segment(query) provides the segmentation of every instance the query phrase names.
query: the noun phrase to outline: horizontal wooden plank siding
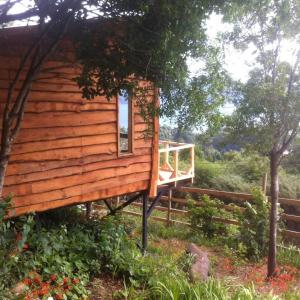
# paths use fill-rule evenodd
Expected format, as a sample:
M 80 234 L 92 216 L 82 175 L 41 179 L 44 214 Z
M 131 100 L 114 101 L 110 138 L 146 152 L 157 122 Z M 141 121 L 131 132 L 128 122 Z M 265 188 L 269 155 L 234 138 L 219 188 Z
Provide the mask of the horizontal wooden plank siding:
M 68 205 L 92 201 L 148 189 L 151 177 L 152 137 L 145 138 L 145 132 L 149 126 L 139 114 L 135 103 L 134 128 L 134 148 L 133 155 L 123 156 L 118 156 L 117 141 L 117 103 L 116 99 L 107 100 L 106 97 L 96 97 L 91 100 L 82 99 L 82 94 L 73 79 L 80 71 L 79 65 L 50 60 L 42 67 L 42 71 L 37 78 L 33 85 L 29 95 L 21 130 L 13 146 L 5 179 L 4 194 L 12 193 L 14 209 L 9 214 L 16 215 L 34 211 L 42 211 Z M 12 54 L 0 48 L 0 107 L 1 117 L 3 111 L 10 81 L 13 77 L 20 61 L 19 55 L 22 51 L 15 46 L 16 39 L 7 39 L 7 43 L 13 43 Z M 25 75 L 22 73 L 14 95 L 18 92 Z M 154 90 L 149 92 L 149 100 L 154 98 Z

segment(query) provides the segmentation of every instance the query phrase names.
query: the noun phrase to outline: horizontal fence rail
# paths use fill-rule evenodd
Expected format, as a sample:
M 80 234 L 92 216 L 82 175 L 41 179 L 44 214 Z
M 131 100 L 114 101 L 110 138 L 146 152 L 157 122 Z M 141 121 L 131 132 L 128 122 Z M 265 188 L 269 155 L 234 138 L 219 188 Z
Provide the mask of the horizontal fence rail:
M 190 226 L 190 223 L 172 219 L 172 215 L 178 215 L 187 216 L 188 212 L 187 210 L 188 200 L 184 198 L 174 197 L 173 195 L 173 191 L 178 191 L 187 194 L 207 195 L 222 199 L 232 200 L 241 203 L 248 201 L 253 201 L 253 197 L 251 194 L 222 191 L 210 189 L 205 189 L 189 187 L 172 187 L 168 196 L 162 196 L 160 201 L 167 204 L 164 206 L 155 206 L 155 210 L 167 213 L 165 217 L 151 216 L 151 219 L 169 224 L 181 224 Z M 242 207 L 225 204 L 217 204 L 215 205 L 228 211 L 238 211 L 242 213 L 246 209 Z M 295 206 L 300 206 L 300 200 L 294 199 L 280 198 L 279 200 L 281 204 Z M 217 217 L 213 217 L 214 221 L 238 226 L 240 223 L 236 220 Z M 300 239 L 300 232 L 291 230 L 282 230 L 282 234 L 286 237 Z M 282 219 L 288 221 L 292 221 L 300 223 L 300 216 L 299 216 L 284 213 L 280 215 Z M 130 215 L 141 216 L 141 213 L 127 210 L 123 210 L 123 212 Z M 206 205 L 199 200 L 195 200 L 196 207 Z M 136 202 L 131 203 L 135 207 L 142 207 L 142 203 Z M 171 207 L 173 203 L 179 204 L 182 206 L 180 209 Z M 99 205 L 95 205 L 95 208 L 105 208 L 105 206 Z M 125 201 L 121 201 L 119 203 L 121 204 Z

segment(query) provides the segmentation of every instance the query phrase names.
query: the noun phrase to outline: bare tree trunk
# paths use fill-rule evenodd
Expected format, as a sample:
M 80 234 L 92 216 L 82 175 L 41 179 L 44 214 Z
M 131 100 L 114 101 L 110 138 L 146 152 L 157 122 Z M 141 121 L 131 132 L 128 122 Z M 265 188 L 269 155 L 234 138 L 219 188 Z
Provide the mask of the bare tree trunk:
M 279 189 L 279 185 L 278 170 L 280 159 L 280 155 L 275 151 L 270 154 L 270 164 L 271 186 L 270 190 L 271 194 L 271 199 L 270 222 L 269 242 L 268 265 L 268 272 L 267 276 L 270 277 L 276 275 L 276 260 L 277 228 L 278 207 Z
M 4 157 L 0 159 L 0 198 L 1 198 L 3 190 L 4 182 L 5 175 L 8 163 L 8 157 Z
M 1 201 L 3 191 L 5 175 L 9 160 L 9 156 L 11 151 L 11 142 L 9 138 L 9 121 L 6 120 L 4 113 L 3 119 L 2 130 L 1 134 L 2 134 L 0 149 L 0 199 Z

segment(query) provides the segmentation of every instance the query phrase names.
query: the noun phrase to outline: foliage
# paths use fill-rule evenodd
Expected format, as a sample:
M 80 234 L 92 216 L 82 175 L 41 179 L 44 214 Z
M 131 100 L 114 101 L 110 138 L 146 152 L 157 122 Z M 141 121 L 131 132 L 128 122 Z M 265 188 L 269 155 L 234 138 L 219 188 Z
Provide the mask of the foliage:
M 228 227 L 224 223 L 214 220 L 219 217 L 225 218 L 231 216 L 228 212 L 221 208 L 223 203 L 216 199 L 210 199 L 210 196 L 204 195 L 201 199 L 201 201 L 197 202 L 190 200 L 188 204 L 188 208 L 190 221 L 192 229 L 196 231 L 200 230 L 204 235 L 210 238 L 219 235 L 227 235 L 228 231 Z M 197 203 L 201 204 L 201 206 L 196 206 Z
M 256 188 L 257 189 L 253 189 L 253 203 L 245 202 L 245 211 L 241 213 L 239 217 L 241 226 L 240 227 L 239 241 L 240 241 L 239 249 L 241 253 L 246 257 L 253 260 L 258 260 L 266 255 L 268 246 L 269 222 L 269 208 L 270 206 L 267 199 L 263 194 L 261 190 Z
M 291 265 L 297 268 L 298 269 L 300 269 L 300 251 L 298 247 L 293 245 L 286 245 L 282 244 L 284 245 L 279 245 L 278 250 L 278 260 L 280 264 L 285 265 Z
M 261 186 L 263 176 L 268 170 L 267 165 L 269 161 L 267 157 L 259 155 L 259 152 L 240 151 L 242 152 L 230 151 L 231 152 L 219 153 L 213 157 L 212 157 L 210 153 L 201 152 L 195 155 L 195 172 L 194 185 L 198 187 L 237 192 L 245 192 L 250 193 L 255 186 Z M 292 173 L 284 168 L 279 168 L 280 188 L 280 196 L 283 197 L 296 199 L 300 197 L 300 181 L 298 173 Z M 270 181 L 268 179 L 267 191 L 269 194 Z
M 146 275 L 150 272 L 148 267 L 142 267 L 140 263 L 142 255 L 134 243 L 128 239 L 124 225 L 117 219 L 108 218 L 104 221 L 94 220 L 86 223 L 77 211 L 63 210 L 54 213 L 48 212 L 39 216 L 39 221 L 35 222 L 32 216 L 17 218 L 13 220 L 1 220 L 1 256 L 0 265 L 1 271 L 0 284 L 2 296 L 7 298 L 13 286 L 22 280 L 26 286 L 26 294 L 28 299 L 32 299 L 35 295 L 56 297 L 56 299 L 81 299 L 88 294 L 86 286 L 89 279 L 104 270 L 118 274 L 123 274 L 131 278 L 145 281 Z M 74 219 L 78 220 L 75 224 Z
M 161 279 L 153 289 L 154 293 L 154 297 L 150 299 L 171 300 L 186 300 L 184 299 L 193 300 L 200 300 L 204 299 L 211 300 L 215 299 L 222 300 L 242 300 L 265 299 L 275 300 L 277 298 L 271 296 L 269 297 L 261 296 L 255 291 L 253 287 L 245 287 L 239 286 L 235 287 L 234 292 L 229 291 L 229 287 L 225 284 L 219 281 L 212 278 L 206 282 L 202 283 L 198 283 L 192 284 L 185 278 L 181 277 L 173 278 L 171 280 L 165 279 Z
M 300 129 L 300 53 L 299 41 L 300 35 L 300 4 L 298 0 L 288 0 L 278 1 L 274 0 L 262 1 L 253 0 L 241 5 L 241 9 L 231 13 L 227 16 L 234 24 L 233 29 L 229 34 L 229 39 L 238 49 L 246 49 L 251 47 L 254 51 L 255 57 L 254 67 L 250 73 L 249 78 L 245 84 L 238 84 L 237 93 L 233 96 L 236 109 L 231 118 L 228 127 L 232 134 L 237 138 L 241 137 L 249 139 L 249 144 L 262 153 L 269 156 L 270 160 L 271 188 L 271 198 L 269 244 L 268 265 L 268 277 L 274 276 L 276 267 L 276 237 L 278 213 L 277 209 L 279 190 L 278 168 L 285 152 L 290 148 Z M 285 44 L 293 45 L 289 52 L 289 61 L 282 58 L 282 52 Z
M 12 231 L 11 245 L 16 245 L 15 239 L 18 233 L 28 231 L 27 236 L 22 247 L 11 256 L 4 251 L 6 262 L 1 261 L 1 267 L 7 267 L 6 278 L 0 277 L 1 290 L 0 299 L 14 299 L 9 292 L 12 286 L 21 280 L 26 284 L 28 299 L 32 299 L 36 295 L 42 299 L 46 299 L 51 295 L 56 299 L 82 299 L 88 294 L 86 286 L 89 280 L 101 272 L 106 272 L 124 278 L 124 290 L 114 296 L 124 299 L 217 299 L 223 300 L 236 299 L 275 299 L 261 296 L 251 287 L 236 286 L 211 278 L 208 282 L 198 283 L 189 282 L 186 272 L 193 260 L 191 256 L 184 254 L 177 256 L 172 253 L 149 248 L 149 252 L 143 256 L 134 242 L 128 238 L 127 233 L 132 231 L 134 224 L 132 218 L 126 221 L 118 216 L 114 218 L 107 218 L 101 221 L 93 220 L 86 222 L 81 213 L 75 209 L 63 209 L 38 215 L 40 221 L 34 221 L 32 216 L 24 218 L 7 221 L 2 220 L 1 224 L 11 223 L 8 229 Z M 164 235 L 167 239 L 180 236 L 185 239 L 192 239 L 192 235 L 183 227 L 164 227 L 151 222 L 151 226 L 156 226 L 154 230 L 150 228 L 152 237 Z M 9 258 L 16 260 L 14 265 L 8 265 Z M 298 299 L 291 292 L 288 299 Z M 10 205 L 8 200 L 5 206 Z M 204 238 L 202 244 L 208 239 Z M 8 238 L 6 245 L 10 243 Z
M 237 89 L 240 93 L 234 94 L 233 101 L 236 107 L 231 124 L 237 138 L 248 137 L 248 142 L 261 152 L 268 154 L 273 149 L 282 154 L 288 148 L 295 137 L 299 128 L 300 114 L 300 103 L 299 98 L 300 94 L 300 79 L 299 75 L 300 49 L 297 41 L 300 35 L 299 26 L 300 18 L 298 1 L 291 0 L 279 1 L 268 0 L 263 2 L 254 0 L 241 5 L 236 11 L 232 10 L 226 17 L 234 24 L 233 29 L 228 35 L 229 39 L 237 49 L 245 50 L 251 45 L 254 51 L 255 62 L 254 67 L 250 73 L 250 79 L 244 84 L 240 84 Z M 291 45 L 290 57 L 290 62 L 283 61 L 282 56 L 283 46 L 288 43 Z

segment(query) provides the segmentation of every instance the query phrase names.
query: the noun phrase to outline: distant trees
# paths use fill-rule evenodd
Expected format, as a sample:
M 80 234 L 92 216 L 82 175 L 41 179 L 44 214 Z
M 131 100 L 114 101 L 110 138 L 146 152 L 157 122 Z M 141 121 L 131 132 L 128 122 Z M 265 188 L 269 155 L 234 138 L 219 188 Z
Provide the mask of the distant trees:
M 262 153 L 267 154 L 270 159 L 271 189 L 270 232 L 269 240 L 268 273 L 269 277 L 276 274 L 276 251 L 278 206 L 279 186 L 278 169 L 284 154 L 290 147 L 299 131 L 300 115 L 300 8 L 300 2 L 295 0 L 270 0 L 264 1 L 252 0 L 238 7 L 233 7 L 226 19 L 234 23 L 233 31 L 227 36 L 234 46 L 240 49 L 252 48 L 256 57 L 255 62 L 248 81 L 244 84 L 237 84 L 237 96 L 233 99 L 236 109 L 228 126 L 237 138 L 252 137 L 254 141 L 253 146 Z M 282 59 L 283 48 L 288 45 L 295 50 L 290 52 L 290 58 L 288 62 Z

